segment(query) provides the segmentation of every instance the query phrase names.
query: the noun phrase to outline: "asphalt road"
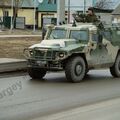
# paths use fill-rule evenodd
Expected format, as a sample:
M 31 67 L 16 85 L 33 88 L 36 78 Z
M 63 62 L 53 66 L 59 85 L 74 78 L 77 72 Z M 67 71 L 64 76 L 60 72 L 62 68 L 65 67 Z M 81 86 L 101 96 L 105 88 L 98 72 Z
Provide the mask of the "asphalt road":
M 44 80 L 33 80 L 27 75 L 23 73 L 19 74 L 18 72 L 18 74 L 0 75 L 0 120 L 28 120 L 39 117 L 71 109 L 82 106 L 84 106 L 115 98 L 120 97 L 120 80 L 111 76 L 108 70 L 100 70 L 98 71 L 91 71 L 84 80 L 83 82 L 79 83 L 71 83 L 67 82 L 64 73 L 49 73 L 45 76 Z

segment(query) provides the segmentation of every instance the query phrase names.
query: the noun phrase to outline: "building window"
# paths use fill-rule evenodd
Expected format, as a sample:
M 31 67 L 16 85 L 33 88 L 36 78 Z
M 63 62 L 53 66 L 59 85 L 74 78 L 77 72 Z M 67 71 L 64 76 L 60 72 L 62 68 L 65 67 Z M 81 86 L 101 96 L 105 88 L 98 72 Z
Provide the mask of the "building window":
M 4 13 L 4 16 L 9 16 L 9 12 L 8 11 L 4 11 L 3 15 Z
M 54 0 L 54 4 L 57 4 L 57 0 Z
M 54 0 L 48 0 L 48 4 L 52 4 L 52 1 Z
M 57 0 L 48 0 L 48 4 L 56 4 L 57 2 Z

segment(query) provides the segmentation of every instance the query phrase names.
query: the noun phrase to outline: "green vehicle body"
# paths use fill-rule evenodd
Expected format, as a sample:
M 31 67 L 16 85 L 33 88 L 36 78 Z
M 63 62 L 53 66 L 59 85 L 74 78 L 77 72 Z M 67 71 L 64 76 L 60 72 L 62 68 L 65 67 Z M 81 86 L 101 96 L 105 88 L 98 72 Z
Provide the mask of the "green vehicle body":
M 85 72 L 82 78 L 79 79 L 83 79 L 85 75 L 89 70 L 94 69 L 108 68 L 112 68 L 115 63 L 117 57 L 120 52 L 120 28 L 108 25 L 104 26 L 104 29 L 100 29 L 95 25 L 91 23 L 78 23 L 74 26 L 70 24 L 69 25 L 53 26 L 54 25 L 47 26 L 47 32 L 44 40 L 41 41 L 41 43 L 33 45 L 26 50 L 24 50 L 28 53 L 24 52 L 27 54 L 28 66 L 29 69 L 39 69 L 47 71 L 54 71 L 65 70 L 66 72 L 66 64 L 70 61 L 72 62 L 71 58 L 72 59 L 77 57 L 81 57 L 84 61 L 85 65 Z M 74 79 L 73 77 L 72 82 L 77 82 L 73 80 Z M 76 69 L 79 68 L 78 66 Z

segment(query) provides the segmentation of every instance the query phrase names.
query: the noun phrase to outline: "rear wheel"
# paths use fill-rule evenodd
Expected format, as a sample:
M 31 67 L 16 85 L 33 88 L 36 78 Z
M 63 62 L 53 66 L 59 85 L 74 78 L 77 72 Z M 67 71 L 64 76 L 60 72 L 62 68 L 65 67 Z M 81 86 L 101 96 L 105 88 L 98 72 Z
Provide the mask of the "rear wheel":
M 80 56 L 72 58 L 69 60 L 68 61 L 66 64 L 65 68 L 65 72 L 67 80 L 71 81 L 72 82 L 81 82 L 79 81 L 83 80 L 84 77 L 86 73 L 86 67 L 84 59 L 81 57 Z
M 47 71 L 44 69 L 32 68 L 28 68 L 28 72 L 31 78 L 32 77 L 34 79 L 41 79 L 45 76 Z
M 110 69 L 110 71 L 112 75 L 112 76 L 116 77 L 120 77 L 120 53 L 119 53 L 114 64 Z

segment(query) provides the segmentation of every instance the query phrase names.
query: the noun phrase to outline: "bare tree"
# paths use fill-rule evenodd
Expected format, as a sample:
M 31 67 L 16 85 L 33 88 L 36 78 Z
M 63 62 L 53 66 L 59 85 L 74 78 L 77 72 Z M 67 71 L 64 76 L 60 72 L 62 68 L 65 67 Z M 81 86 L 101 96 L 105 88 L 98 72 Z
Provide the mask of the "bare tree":
M 103 9 L 107 9 L 111 8 L 111 7 L 113 4 L 112 0 L 97 0 L 95 7 L 98 8 Z
M 12 0 L 0 0 L 0 6 L 3 6 L 1 7 L 3 12 L 3 16 L 4 18 L 5 14 L 4 15 L 6 8 L 14 6 L 13 7 L 13 25 L 15 23 L 16 19 L 17 15 L 18 17 L 18 12 L 21 7 L 22 7 L 23 3 L 24 2 L 28 2 L 26 3 L 31 4 L 30 0 L 13 0 L 13 4 L 12 5 Z
M 22 5 L 23 4 L 23 0 L 14 0 L 13 3 L 13 23 L 15 23 L 16 19 L 16 18 L 18 15 L 18 11 Z
M 22 6 L 24 0 L 13 0 L 13 22 L 14 24 L 18 13 L 19 8 Z M 2 7 L 3 16 L 4 18 L 5 14 L 6 8 L 11 7 L 12 7 L 12 6 L 11 2 L 12 4 L 12 0 L 0 0 L 0 5 L 2 6 L 1 9 Z

